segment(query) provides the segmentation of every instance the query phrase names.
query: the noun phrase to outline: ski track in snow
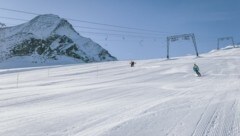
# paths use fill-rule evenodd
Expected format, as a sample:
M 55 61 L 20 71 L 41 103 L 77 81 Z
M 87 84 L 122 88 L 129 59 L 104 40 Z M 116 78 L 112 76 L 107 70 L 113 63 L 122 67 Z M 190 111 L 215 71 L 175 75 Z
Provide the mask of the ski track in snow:
M 114 62 L 109 62 L 81 65 L 68 65 L 45 67 L 0 70 L 0 135 L 3 136 L 240 136 L 240 99 L 240 49 L 232 49 L 230 50 L 224 50 L 203 55 L 198 59 L 191 57 L 182 57 L 168 61 L 162 60 L 151 60 L 137 61 L 136 67 L 129 67 L 129 62 L 124 61 Z M 192 70 L 192 66 L 196 61 L 204 77 L 196 77 Z

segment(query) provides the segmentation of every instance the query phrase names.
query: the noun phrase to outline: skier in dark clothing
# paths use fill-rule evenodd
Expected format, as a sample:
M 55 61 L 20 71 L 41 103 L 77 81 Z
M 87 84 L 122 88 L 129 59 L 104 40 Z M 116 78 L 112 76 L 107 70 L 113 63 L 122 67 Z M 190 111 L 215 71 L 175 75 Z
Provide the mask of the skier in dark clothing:
M 134 66 L 136 63 L 133 61 L 130 62 L 131 67 L 135 67 Z
M 201 73 L 199 71 L 199 67 L 195 64 L 194 63 L 193 69 L 199 77 L 201 77 Z

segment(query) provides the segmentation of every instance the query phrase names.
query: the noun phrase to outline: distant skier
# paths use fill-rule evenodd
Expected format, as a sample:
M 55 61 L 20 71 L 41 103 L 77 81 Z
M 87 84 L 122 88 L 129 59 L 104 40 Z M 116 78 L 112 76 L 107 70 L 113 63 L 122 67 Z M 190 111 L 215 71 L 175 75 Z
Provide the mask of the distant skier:
M 136 63 L 137 62 L 131 61 L 130 63 L 131 67 L 135 67 L 134 66 Z
M 194 63 L 193 69 L 199 77 L 201 77 L 201 73 L 199 71 L 199 67 L 195 64 Z

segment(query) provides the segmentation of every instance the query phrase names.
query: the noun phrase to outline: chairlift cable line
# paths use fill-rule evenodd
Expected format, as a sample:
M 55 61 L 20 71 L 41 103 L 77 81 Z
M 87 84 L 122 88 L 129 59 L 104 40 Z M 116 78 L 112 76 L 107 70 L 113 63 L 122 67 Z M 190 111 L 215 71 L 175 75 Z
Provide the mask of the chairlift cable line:
M 106 29 L 91 27 L 81 26 L 77 25 L 73 25 L 73 27 L 81 28 L 88 29 L 98 30 L 102 31 L 100 30 L 106 31 L 121 32 L 137 34 L 144 35 L 149 35 L 149 34 L 145 33 L 134 32 L 130 31 L 124 31 L 118 30 Z M 10 17 L 0 16 L 0 18 L 13 20 L 26 21 L 31 21 L 26 19 L 16 18 Z M 157 34 L 155 34 L 153 35 L 157 37 L 158 37 Z M 48 23 L 46 22 L 41 22 L 44 23 Z M 150 35 L 152 35 L 154 34 L 150 34 Z
M 138 35 L 131 35 L 124 33 L 114 33 L 104 32 L 106 33 L 98 32 L 82 31 L 77 30 L 79 31 L 77 32 L 86 33 L 96 34 L 107 35 L 113 35 L 123 37 L 128 36 L 133 37 L 148 38 L 163 38 L 163 36 L 145 36 L 149 34 L 140 33 L 137 33 L 133 32 L 131 33 L 140 34 Z M 0 18 L 15 20 L 26 21 L 30 21 L 30 20 L 18 18 L 6 17 L 0 16 Z M 102 29 L 88 27 L 83 27 L 85 28 L 99 30 L 104 30 Z M 121 32 L 121 31 L 116 30 L 112 30 L 112 31 Z M 83 26 L 72 26 L 75 27 L 79 27 L 79 28 Z M 104 29 L 107 31 L 110 31 L 106 29 Z M 48 23 L 46 22 L 41 22 L 44 23 Z M 126 30 L 125 32 L 127 32 Z
M 164 32 L 152 30 L 145 29 L 139 28 L 129 27 L 125 26 L 115 25 L 104 23 L 95 22 L 84 20 L 69 18 L 65 18 L 68 20 L 79 22 L 87 23 L 97 25 L 107 26 L 111 27 L 115 27 L 124 29 L 128 29 L 142 31 L 154 33 L 163 34 L 163 33 L 167 34 L 167 33 L 169 34 L 170 32 Z M 0 7 L 1 11 L 2 10 L 8 11 L 21 13 L 33 15 L 40 15 L 42 14 L 27 11 L 19 10 L 12 9 L 6 8 L 4 8 Z

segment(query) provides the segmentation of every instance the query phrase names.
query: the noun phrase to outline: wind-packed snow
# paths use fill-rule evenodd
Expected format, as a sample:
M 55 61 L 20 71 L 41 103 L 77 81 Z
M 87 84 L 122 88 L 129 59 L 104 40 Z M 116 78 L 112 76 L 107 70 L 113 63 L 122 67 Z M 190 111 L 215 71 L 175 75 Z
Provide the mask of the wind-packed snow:
M 3 136 L 201 136 L 205 135 L 212 136 L 240 136 L 240 48 L 216 51 L 202 55 L 198 58 L 191 56 L 176 58 L 169 60 L 160 59 L 152 60 L 138 61 L 135 67 L 131 68 L 128 61 L 109 62 L 79 65 L 64 65 L 48 67 L 5 69 L 0 70 L 0 135 Z M 198 63 L 203 77 L 196 77 L 192 69 L 193 63 Z

